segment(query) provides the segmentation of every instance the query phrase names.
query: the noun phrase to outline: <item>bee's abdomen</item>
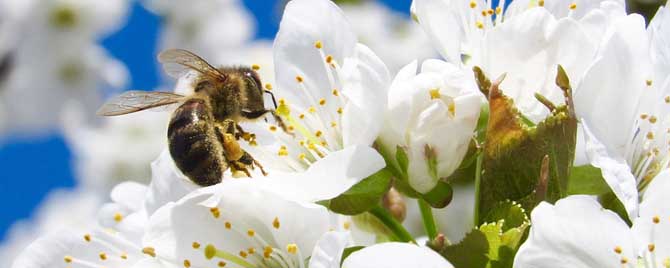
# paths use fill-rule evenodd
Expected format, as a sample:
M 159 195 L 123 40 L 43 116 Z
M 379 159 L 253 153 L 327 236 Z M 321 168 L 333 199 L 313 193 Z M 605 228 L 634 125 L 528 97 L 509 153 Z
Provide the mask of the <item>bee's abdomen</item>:
M 170 153 L 177 167 L 188 177 L 197 184 L 204 186 L 212 185 L 220 182 L 227 165 L 223 160 L 221 144 L 214 134 L 214 128 L 210 122 L 209 115 L 203 99 L 192 99 L 187 101 L 175 110 L 168 128 L 168 136 Z

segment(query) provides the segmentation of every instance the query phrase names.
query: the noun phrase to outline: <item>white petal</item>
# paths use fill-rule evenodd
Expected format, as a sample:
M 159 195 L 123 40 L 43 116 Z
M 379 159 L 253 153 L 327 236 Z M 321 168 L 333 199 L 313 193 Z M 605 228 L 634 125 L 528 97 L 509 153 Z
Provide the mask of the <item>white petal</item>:
M 142 209 L 145 195 L 148 187 L 145 185 L 135 182 L 128 181 L 119 184 L 112 189 L 110 196 L 112 201 L 119 204 L 124 206 L 132 211 L 138 211 Z
M 460 3 L 464 7 L 468 6 L 463 1 L 453 0 L 414 0 L 412 4 L 416 9 L 416 14 L 420 24 L 431 40 L 434 45 L 436 50 L 446 59 L 450 62 L 457 64 L 461 64 L 461 45 L 465 40 L 464 31 L 462 23 L 466 21 L 465 14 L 468 10 L 464 11 L 458 8 Z
M 601 169 L 603 177 L 614 193 L 622 203 L 626 209 L 631 219 L 633 219 L 637 216 L 638 204 L 638 196 L 636 180 L 631 171 L 629 166 L 619 157 L 610 155 L 605 147 L 590 131 L 590 126 L 583 122 L 582 125 L 586 139 L 586 153 L 589 160 L 592 165 Z
M 151 214 L 163 205 L 169 202 L 178 200 L 185 195 L 198 187 L 182 174 L 175 165 L 170 155 L 169 151 L 166 148 L 157 159 L 151 164 L 152 170 L 152 179 L 146 197 L 145 205 L 148 213 Z
M 66 233 L 60 232 L 44 236 L 40 238 L 27 247 L 14 261 L 13 268 L 24 268 L 55 267 L 65 264 L 63 259 L 73 247 L 75 243 L 79 242 L 72 233 Z
M 593 197 L 587 196 L 575 195 L 560 200 L 554 205 L 544 202 L 539 205 L 533 210 L 531 215 L 532 225 L 529 236 L 517 253 L 514 261 L 515 267 L 521 268 L 538 267 L 579 267 L 583 268 L 592 267 L 621 267 L 621 256 L 626 256 L 630 262 L 635 260 L 635 254 L 630 229 L 615 213 L 603 209 Z M 622 254 L 620 255 L 615 252 L 615 247 L 620 247 Z
M 418 62 L 415 60 L 403 67 L 396 75 L 389 88 L 388 97 L 388 107 L 386 112 L 384 129 L 380 134 L 380 140 L 387 149 L 389 153 L 394 154 L 397 145 L 406 146 L 404 139 L 405 133 L 410 115 L 410 97 L 413 90 L 413 85 L 412 81 L 417 72 Z
M 347 245 L 350 238 L 348 233 L 344 232 L 328 232 L 321 237 L 313 251 L 309 263 L 308 267 L 313 268 L 340 268 L 340 263 L 343 251 Z
M 390 75 L 386 66 L 369 48 L 361 44 L 357 44 L 354 58 L 347 58 L 342 69 L 340 78 L 343 82 L 342 94 L 347 98 L 348 102 L 345 107 L 342 117 L 342 126 L 343 146 L 348 146 L 357 144 L 370 146 L 378 136 L 383 124 L 383 114 L 386 107 L 387 92 L 390 82 Z
M 252 248 L 261 253 L 265 245 L 258 244 L 256 239 L 247 234 L 248 229 L 254 230 L 255 235 L 279 250 L 285 250 L 288 244 L 295 243 L 306 259 L 320 237 L 329 227 L 329 215 L 324 207 L 309 203 L 300 203 L 284 199 L 274 193 L 261 189 L 251 180 L 241 179 L 201 189 L 196 191 L 174 204 L 169 204 L 160 209 L 152 216 L 148 233 L 144 238 L 144 244 L 154 246 L 157 254 L 171 260 L 182 261 L 187 258 L 194 267 L 213 266 L 219 261 L 215 259 L 207 260 L 204 255 L 205 245 L 212 244 L 218 249 L 234 254 Z M 207 205 L 217 204 L 218 214 L 214 214 Z M 225 228 L 224 222 L 230 222 L 232 229 Z M 198 242 L 201 246 L 194 250 L 193 242 Z M 277 228 L 273 225 L 275 218 L 278 222 Z
M 670 202 L 668 202 L 668 192 L 670 192 L 670 170 L 665 169 L 655 177 L 647 187 L 640 205 L 639 216 L 634 222 L 633 227 L 633 231 L 635 234 L 636 244 L 641 254 L 649 259 L 653 259 L 648 249 L 649 244 L 654 244 L 654 261 L 658 264 L 662 264 L 666 259 L 670 257 Z M 660 222 L 654 223 L 655 216 Z
M 393 268 L 415 267 L 420 268 L 452 268 L 453 266 L 445 259 L 434 251 L 430 249 L 407 243 L 397 243 L 383 243 L 370 246 L 353 253 L 345 259 L 342 267 L 355 268 L 376 268 L 378 267 Z
M 267 177 L 254 179 L 263 187 L 287 198 L 293 200 L 311 202 L 330 199 L 336 197 L 350 188 L 361 180 L 375 173 L 385 166 L 383 158 L 372 148 L 365 146 L 351 146 L 342 150 L 331 153 L 324 158 L 312 164 L 308 170 L 302 173 L 289 173 L 273 172 Z
M 322 0 L 294 0 L 287 3 L 284 13 L 275 41 L 273 49 L 277 84 L 283 96 L 300 106 L 305 108 L 309 106 L 310 100 L 298 88 L 296 76 L 301 75 L 304 80 L 304 85 L 316 99 L 328 96 L 332 90 L 327 74 L 328 70 L 323 58 L 315 46 L 316 42 L 320 41 L 325 55 L 332 55 L 334 60 L 339 63 L 343 63 L 345 58 L 353 55 L 356 42 L 356 38 L 340 9 L 332 1 Z

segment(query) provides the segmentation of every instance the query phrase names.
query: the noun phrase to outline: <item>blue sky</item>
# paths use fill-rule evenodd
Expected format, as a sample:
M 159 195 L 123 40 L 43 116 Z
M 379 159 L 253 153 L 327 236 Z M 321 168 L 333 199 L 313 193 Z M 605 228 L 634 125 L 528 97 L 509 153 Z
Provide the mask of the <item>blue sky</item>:
M 23 139 L 17 136 L 7 138 L 0 146 L 0 169 L 4 173 L 0 179 L 0 202 L 2 209 L 0 216 L 0 240 L 4 239 L 7 230 L 16 219 L 28 218 L 50 190 L 63 187 L 71 188 L 75 186 L 74 173 L 72 169 L 72 156 L 61 136 L 54 135 L 37 139 Z M 158 85 L 159 68 L 156 67 L 155 56 L 156 41 L 161 20 L 135 3 L 128 18 L 128 24 L 117 33 L 101 41 L 102 45 L 114 56 L 125 63 L 131 74 L 129 89 L 152 89 Z M 261 1 L 245 0 L 244 3 L 258 20 L 256 39 L 273 39 L 276 32 L 280 16 L 278 12 L 277 1 Z M 384 0 L 383 2 L 393 9 L 408 15 L 411 0 Z

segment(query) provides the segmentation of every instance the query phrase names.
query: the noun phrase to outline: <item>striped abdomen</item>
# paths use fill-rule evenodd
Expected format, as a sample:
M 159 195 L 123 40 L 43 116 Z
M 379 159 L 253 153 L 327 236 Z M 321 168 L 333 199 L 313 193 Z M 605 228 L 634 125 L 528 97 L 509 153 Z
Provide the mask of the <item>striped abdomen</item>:
M 203 99 L 190 99 L 185 102 L 178 108 L 174 112 L 168 128 L 168 137 L 170 154 L 178 168 L 188 177 L 198 185 L 205 186 L 216 184 L 221 181 L 223 173 L 227 168 L 227 164 L 223 157 L 223 148 L 215 133 L 214 127 L 210 122 L 211 116 Z

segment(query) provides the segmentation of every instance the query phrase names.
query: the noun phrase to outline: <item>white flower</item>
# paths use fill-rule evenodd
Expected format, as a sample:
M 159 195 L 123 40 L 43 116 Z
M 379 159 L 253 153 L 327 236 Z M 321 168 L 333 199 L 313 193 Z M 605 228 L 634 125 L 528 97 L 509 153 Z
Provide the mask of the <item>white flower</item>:
M 159 49 L 177 48 L 188 49 L 206 59 L 221 59 L 220 63 L 231 64 L 229 58 L 237 55 L 239 51 L 244 49 L 245 44 L 252 39 L 255 29 L 253 17 L 240 0 L 210 0 L 190 2 L 186 1 L 144 0 L 143 4 L 152 11 L 164 18 L 164 24 L 160 34 Z
M 644 19 L 637 15 L 631 15 L 618 20 L 607 34 L 599 50 L 597 59 L 589 68 L 575 94 L 575 103 L 577 116 L 582 118 L 587 142 L 587 153 L 592 164 L 602 170 L 604 178 L 624 205 L 631 217 L 636 217 L 638 202 L 638 191 L 642 191 L 658 172 L 667 167 L 670 136 L 667 132 L 670 116 L 670 76 L 667 70 L 668 54 L 661 52 L 667 46 L 666 37 L 657 33 L 668 30 L 670 25 L 663 15 L 653 22 L 654 26 L 645 31 Z M 658 14 L 668 13 L 662 9 Z
M 454 64 L 464 63 L 468 66 L 480 66 L 488 77 L 495 78 L 506 72 L 506 78 L 501 85 L 504 93 L 514 99 L 515 104 L 527 118 L 536 123 L 545 118 L 550 111 L 536 100 L 533 93 L 538 92 L 554 103 L 563 103 L 563 93 L 554 83 L 556 75 L 556 65 L 561 64 L 567 72 L 574 87 L 594 56 L 601 36 L 610 23 L 612 18 L 625 15 L 623 4 L 615 1 L 592 1 L 588 4 L 570 1 L 514 1 L 507 12 L 503 13 L 502 5 L 493 9 L 489 1 L 443 0 L 416 0 L 416 14 L 420 23 L 427 32 L 442 55 Z M 546 2 L 553 2 L 548 7 L 535 7 Z
M 47 50 L 44 43 L 36 43 L 24 44 L 14 52 L 13 70 L 5 82 L 5 88 L 2 94 L 3 105 L 6 109 L 6 113 L 14 119 L 9 121 L 10 127 L 17 131 L 38 132 L 55 128 L 58 124 L 64 105 L 70 105 L 69 101 L 77 102 L 82 105 L 84 114 L 92 118 L 101 101 L 103 89 L 118 88 L 124 86 L 127 76 L 127 72 L 123 64 L 109 57 L 103 48 L 89 42 L 80 43 L 60 42 L 61 40 L 50 43 Z M 26 100 L 30 101 L 31 105 L 25 105 Z M 46 43 L 50 40 L 40 40 Z
M 151 176 L 150 164 L 160 153 L 166 145 L 166 133 L 169 117 L 168 113 L 139 113 L 118 117 L 106 118 L 98 125 L 87 124 L 84 120 L 84 112 L 77 109 L 73 106 L 68 106 L 63 117 L 64 135 L 73 153 L 78 181 L 86 187 L 102 192 L 107 192 L 116 184 L 128 180 L 148 183 Z
M 629 228 L 615 213 L 603 209 L 592 196 L 571 196 L 558 201 L 554 206 L 544 202 L 534 209 L 531 215 L 532 225 L 528 239 L 520 248 L 516 255 L 514 266 L 519 268 L 532 267 L 668 267 L 670 263 L 670 207 L 667 201 L 667 193 L 670 189 L 670 173 L 666 170 L 661 173 L 652 181 L 647 193 L 640 206 L 640 216 L 634 219 L 633 227 Z
M 345 259 L 340 267 L 340 261 L 343 251 L 347 245 L 346 233 L 338 232 L 331 232 L 322 236 L 312 254 L 308 267 L 313 268 L 337 268 L 341 267 L 356 268 L 371 268 L 375 267 L 396 268 L 408 267 L 431 268 L 449 268 L 453 267 L 447 260 L 432 250 L 428 248 L 406 243 L 399 243 L 395 242 L 378 244 L 366 247 L 353 253 Z
M 294 0 L 287 4 L 274 45 L 274 57 L 276 86 L 268 85 L 279 98 L 279 105 L 277 112 L 283 119 L 292 135 L 285 134 L 276 124 L 265 124 L 265 128 L 250 130 L 258 135 L 258 146 L 245 146 L 246 150 L 261 162 L 277 170 L 292 171 L 303 171 L 316 161 L 331 153 L 353 145 L 371 146 L 378 135 L 381 128 L 387 88 L 390 80 L 388 72 L 385 66 L 369 48 L 357 43 L 353 32 L 338 7 L 329 1 L 321 0 L 314 1 Z M 364 167 L 365 162 L 359 164 Z
M 438 55 L 436 51 L 430 47 L 430 41 L 424 31 L 413 21 L 406 14 L 401 14 L 392 10 L 388 7 L 376 1 L 361 1 L 353 3 L 348 3 L 345 0 L 340 6 L 349 22 L 354 25 L 353 29 L 357 36 L 360 42 L 368 46 L 379 55 L 381 59 L 385 62 L 391 71 L 391 73 L 395 73 L 410 61 L 417 59 L 423 60 Z M 404 53 L 397 53 L 400 51 Z
M 10 267 L 15 258 L 31 243 L 36 239 L 45 235 L 58 232 L 64 229 L 76 229 L 83 228 L 95 223 L 96 215 L 99 207 L 103 201 L 99 195 L 93 192 L 85 190 L 81 188 L 77 188 L 72 190 L 57 189 L 50 192 L 34 212 L 30 219 L 15 222 L 7 231 L 5 238 L 0 245 L 0 266 L 5 267 Z
M 386 116 L 386 126 L 380 137 L 386 149 L 394 155 L 397 145 L 406 150 L 409 159 L 408 174 L 409 184 L 417 191 L 425 193 L 433 189 L 439 179 L 451 175 L 461 162 L 473 137 L 482 102 L 481 96 L 478 92 L 472 72 L 463 70 L 455 65 L 437 60 L 428 60 L 423 63 L 420 73 L 416 75 L 417 65 L 416 61 L 403 68 L 398 74 L 390 87 L 388 103 L 389 110 Z M 436 162 L 433 168 L 431 162 Z

